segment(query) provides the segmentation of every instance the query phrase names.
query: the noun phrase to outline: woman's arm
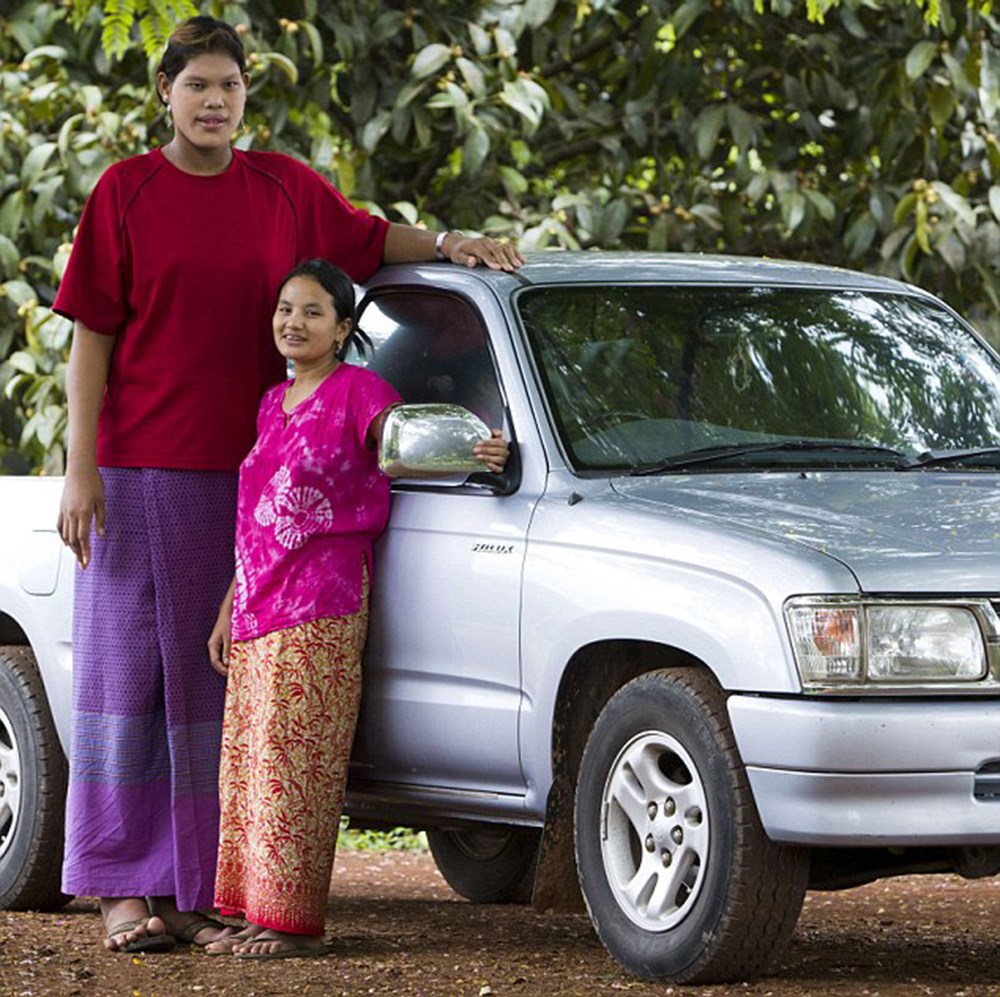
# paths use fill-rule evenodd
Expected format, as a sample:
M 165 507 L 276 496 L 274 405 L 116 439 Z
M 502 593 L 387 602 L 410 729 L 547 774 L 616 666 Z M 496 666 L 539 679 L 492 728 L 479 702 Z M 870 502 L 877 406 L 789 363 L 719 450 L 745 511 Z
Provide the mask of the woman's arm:
M 440 247 L 444 257 L 454 263 L 472 267 L 481 263 L 492 269 L 511 271 L 522 265 L 524 258 L 514 243 L 501 243 L 489 237 L 470 238 L 459 232 L 446 232 Z M 424 229 L 391 222 L 387 233 L 383 253 L 383 263 L 427 262 L 438 259 L 437 244 L 438 234 Z
M 231 639 L 232 612 L 233 608 L 235 588 L 235 576 L 220 606 L 215 624 L 208 641 L 208 648 L 211 667 L 224 677 L 228 677 Z
M 96 450 L 98 419 L 106 387 L 115 337 L 94 332 L 77 320 L 74 329 L 67 374 L 68 418 L 68 451 L 66 476 L 57 524 L 57 529 L 63 541 L 73 551 L 82 569 L 90 562 L 90 536 L 92 523 L 99 537 L 105 533 L 105 512 L 103 483 L 98 470 Z

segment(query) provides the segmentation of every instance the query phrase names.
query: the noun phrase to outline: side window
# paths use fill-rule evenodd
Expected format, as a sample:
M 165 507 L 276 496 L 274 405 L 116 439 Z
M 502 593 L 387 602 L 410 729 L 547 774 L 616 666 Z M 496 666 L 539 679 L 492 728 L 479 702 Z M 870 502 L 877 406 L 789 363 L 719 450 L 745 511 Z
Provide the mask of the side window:
M 394 386 L 407 403 L 450 402 L 469 408 L 491 427 L 502 427 L 503 405 L 495 368 L 482 322 L 476 310 L 464 299 L 435 293 L 394 291 L 372 297 L 367 301 L 359 318 L 359 326 L 372 340 L 374 354 L 362 360 Z

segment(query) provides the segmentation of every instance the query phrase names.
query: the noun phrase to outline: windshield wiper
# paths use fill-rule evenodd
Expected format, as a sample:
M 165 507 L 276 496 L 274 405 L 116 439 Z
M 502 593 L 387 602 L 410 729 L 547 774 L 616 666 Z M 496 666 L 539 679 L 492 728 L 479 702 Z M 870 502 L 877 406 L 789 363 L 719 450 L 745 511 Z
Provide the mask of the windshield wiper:
M 967 459 L 973 459 L 984 456 L 993 457 L 1000 460 L 1000 447 L 991 446 L 985 447 L 938 451 L 932 450 L 926 451 L 904 465 L 905 469 L 927 468 L 961 462 Z
M 700 464 L 721 462 L 732 458 L 770 452 L 840 452 L 863 453 L 891 457 L 895 466 L 905 459 L 905 454 L 897 450 L 875 444 L 855 443 L 840 441 L 826 441 L 814 439 L 800 439 L 751 444 L 734 444 L 701 448 L 666 459 L 650 467 L 635 468 L 630 472 L 632 476 L 656 475 Z

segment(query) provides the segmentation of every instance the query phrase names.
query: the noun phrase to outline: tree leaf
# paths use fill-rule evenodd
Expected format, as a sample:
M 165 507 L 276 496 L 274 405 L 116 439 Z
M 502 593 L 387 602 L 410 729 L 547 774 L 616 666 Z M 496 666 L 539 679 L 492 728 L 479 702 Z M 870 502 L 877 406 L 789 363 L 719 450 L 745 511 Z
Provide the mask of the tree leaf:
M 0 233 L 17 242 L 18 236 L 24 212 L 24 192 L 20 190 L 15 190 L 6 197 L 0 205 Z
M 419 210 L 410 202 L 395 202 L 390 206 L 401 215 L 406 223 L 410 225 L 416 225 L 419 220 Z
M 974 230 L 976 224 L 976 216 L 967 199 L 955 192 L 953 188 L 941 181 L 935 181 L 932 185 L 933 190 L 937 193 L 943 202 L 964 226 Z
M 295 63 L 285 55 L 272 51 L 261 54 L 261 63 L 266 67 L 275 66 L 280 70 L 293 85 L 297 83 L 299 78 L 298 69 Z
M 20 253 L 15 243 L 5 235 L 0 234 L 0 272 L 8 277 L 18 272 L 18 265 L 20 261 Z
M 26 374 L 33 375 L 37 373 L 37 365 L 34 357 L 26 351 L 17 351 L 10 356 L 7 361 L 13 369 Z
M 994 184 L 990 189 L 988 195 L 988 201 L 995 218 L 1000 222 L 1000 186 Z
M 906 57 L 905 64 L 906 75 L 911 80 L 915 80 L 924 74 L 937 55 L 938 47 L 936 43 L 929 41 L 920 41 L 912 47 Z
M 893 214 L 893 223 L 897 226 L 901 225 L 906 218 L 914 211 L 918 199 L 916 193 L 910 192 L 901 198 L 897 204 Z
M 552 14 L 556 4 L 556 0 L 526 0 L 523 9 L 523 16 L 527 24 L 533 28 L 537 28 L 545 24 Z
M 629 216 L 628 204 L 623 199 L 615 199 L 605 206 L 601 214 L 599 229 L 599 237 L 601 245 L 610 246 L 617 241 L 625 227 Z
M 715 148 L 726 114 L 726 105 L 713 105 L 704 109 L 699 116 L 695 124 L 695 130 L 696 144 L 699 157 L 703 160 L 708 160 Z
M 460 87 L 453 83 L 449 83 L 443 90 L 436 93 L 426 101 L 426 107 L 431 108 L 463 108 L 469 104 L 469 98 Z
M 66 48 L 58 45 L 45 45 L 35 48 L 26 54 L 22 60 L 21 65 L 24 69 L 29 69 L 34 62 L 45 59 L 52 59 L 58 62 L 66 60 L 68 53 Z
M 467 25 L 471 41 L 476 52 L 479 56 L 485 56 L 492 50 L 492 42 L 490 36 L 486 30 L 478 24 L 473 21 L 469 21 Z
M 44 142 L 33 147 L 23 161 L 21 172 L 21 186 L 27 190 L 32 188 L 46 166 L 53 153 L 57 150 L 57 142 Z
M 322 38 L 317 28 L 307 20 L 302 20 L 297 22 L 300 29 L 305 33 L 310 45 L 312 60 L 316 66 L 321 66 L 324 62 L 324 47 Z
M 711 0 L 687 0 L 676 9 L 670 20 L 673 25 L 676 36 L 679 40 L 692 27 L 699 17 L 711 10 Z
M 412 74 L 419 78 L 424 78 L 436 73 L 446 65 L 452 56 L 452 50 L 448 46 L 438 43 L 433 43 L 425 47 L 416 55 L 412 67 Z
M 388 130 L 391 124 L 391 113 L 383 109 L 365 125 L 362 132 L 361 143 L 364 150 L 370 154 L 374 152 L 379 143 Z
M 485 129 L 473 118 L 472 126 L 466 138 L 462 148 L 462 172 L 471 175 L 478 173 L 490 150 L 490 139 Z
M 727 125 L 738 148 L 743 151 L 750 147 L 753 140 L 757 121 L 756 116 L 733 103 L 728 103 L 725 110 Z
M 969 79 L 964 67 L 962 63 L 949 52 L 945 51 L 942 55 L 942 59 L 948 71 L 949 76 L 953 84 L 958 91 L 970 95 L 975 93 L 976 89 Z
M 540 123 L 544 109 L 540 104 L 534 91 L 530 89 L 526 81 L 520 78 L 505 83 L 500 95 L 500 100 L 521 115 L 533 129 Z
M 865 255 L 872 245 L 878 230 L 875 220 L 872 215 L 866 212 L 852 222 L 845 233 L 844 244 L 850 258 L 856 259 Z
M 690 207 L 690 213 L 701 221 L 714 231 L 721 231 L 723 227 L 722 215 L 717 205 L 705 202 L 695 204 Z
M 473 93 L 478 98 L 484 98 L 487 92 L 484 73 L 478 65 L 465 57 L 459 57 L 456 61 L 456 65 Z
M 781 202 L 782 212 L 788 232 L 793 234 L 805 218 L 807 200 L 800 191 L 794 190 L 782 197 Z
M 499 174 L 508 192 L 513 195 L 519 195 L 525 193 L 529 189 L 527 181 L 521 172 L 509 166 L 501 165 L 498 169 Z
M 959 105 L 959 99 L 957 94 L 952 88 L 943 86 L 934 86 L 929 88 L 927 97 L 932 123 L 938 128 L 942 128 L 950 119 Z
M 949 231 L 935 238 L 934 249 L 954 273 L 961 273 L 967 265 L 967 256 L 964 244 L 953 232 Z
M 824 221 L 831 222 L 835 219 L 837 212 L 836 205 L 831 199 L 821 192 L 813 189 L 807 189 L 805 193 L 807 198 L 817 210 L 819 214 Z
M 764 172 L 760 172 L 755 174 L 745 188 L 746 195 L 751 202 L 755 203 L 760 201 L 767 193 L 770 189 L 771 185 L 771 174 Z

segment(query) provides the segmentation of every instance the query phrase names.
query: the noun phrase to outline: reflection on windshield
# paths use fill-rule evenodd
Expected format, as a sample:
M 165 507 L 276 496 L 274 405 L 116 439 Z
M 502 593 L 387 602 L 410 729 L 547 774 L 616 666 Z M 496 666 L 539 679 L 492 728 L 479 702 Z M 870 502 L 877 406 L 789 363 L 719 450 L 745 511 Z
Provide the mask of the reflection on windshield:
M 628 469 L 650 467 L 700 448 L 796 439 L 853 442 L 890 449 L 912 457 L 925 452 L 1000 446 L 1000 368 L 996 359 L 958 319 L 932 302 L 906 296 L 789 288 L 647 287 L 576 287 L 533 288 L 517 302 L 546 389 L 557 429 L 577 469 Z M 747 466 L 870 466 L 878 452 L 787 448 L 742 456 Z

